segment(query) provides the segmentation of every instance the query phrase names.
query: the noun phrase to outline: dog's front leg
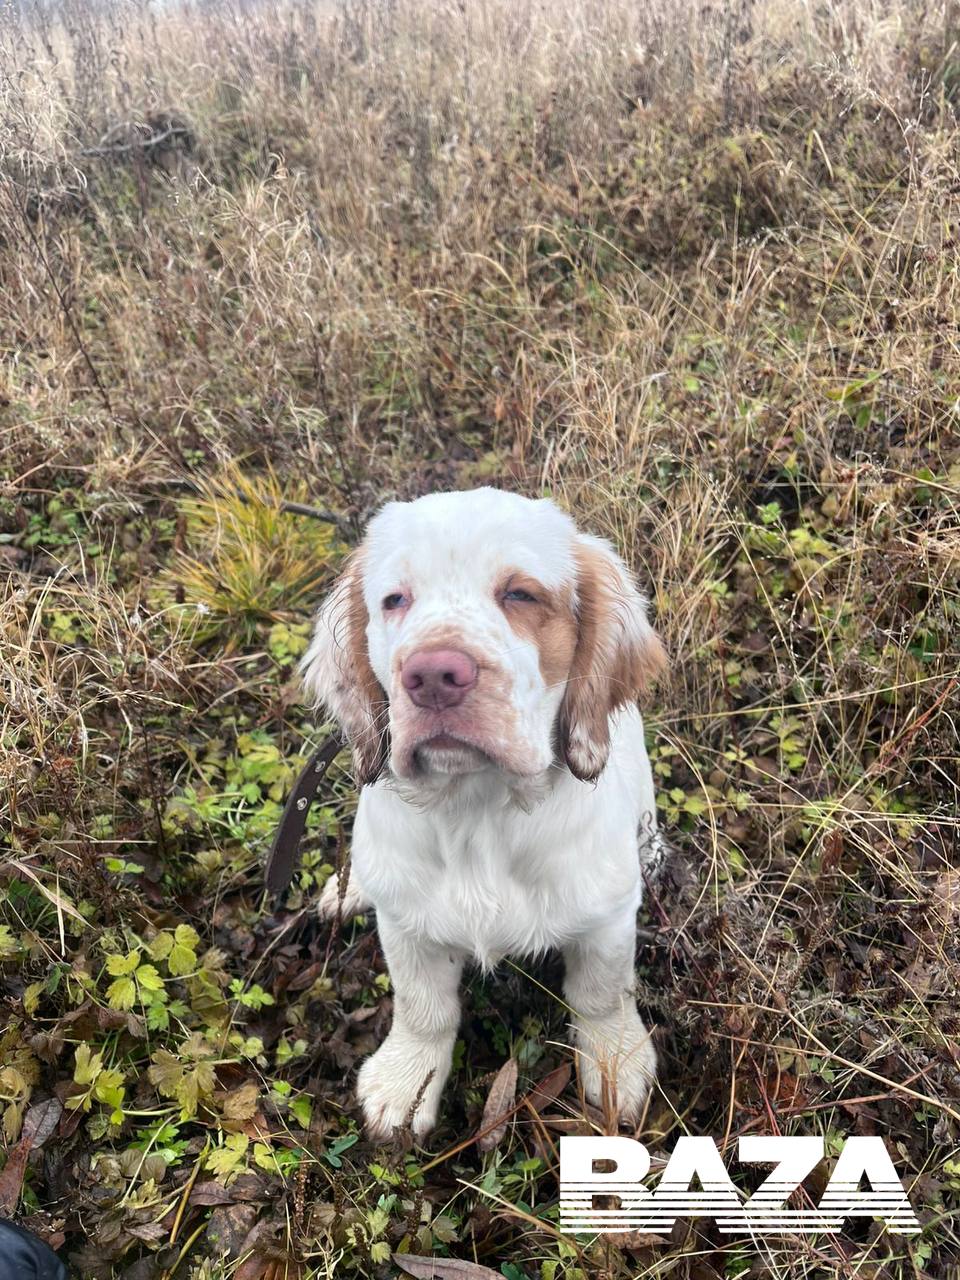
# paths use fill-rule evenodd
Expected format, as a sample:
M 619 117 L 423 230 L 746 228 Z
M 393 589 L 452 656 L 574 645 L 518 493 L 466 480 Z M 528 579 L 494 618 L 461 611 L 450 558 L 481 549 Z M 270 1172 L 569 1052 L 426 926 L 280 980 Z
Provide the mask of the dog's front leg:
M 632 1123 L 638 1119 L 656 1073 L 656 1055 L 650 1035 L 637 1012 L 634 993 L 635 913 L 631 913 L 564 948 L 566 971 L 564 990 L 571 1012 L 574 1041 L 578 1054 L 578 1068 L 588 1101 Z
M 342 871 L 331 873 L 323 888 L 316 909 L 318 918 L 322 921 L 331 921 L 337 918 L 344 922 L 368 910 L 372 905 L 350 869 L 346 872 L 347 878 L 345 884 L 341 882 Z
M 362 1066 L 358 1076 L 357 1089 L 369 1135 L 375 1140 L 387 1140 L 397 1127 L 411 1126 L 416 1137 L 423 1137 L 436 1123 L 441 1094 L 452 1064 L 452 1054 L 460 1017 L 458 988 L 463 965 L 463 956 L 402 930 L 381 916 L 377 925 L 394 992 L 394 1023 L 384 1043 Z

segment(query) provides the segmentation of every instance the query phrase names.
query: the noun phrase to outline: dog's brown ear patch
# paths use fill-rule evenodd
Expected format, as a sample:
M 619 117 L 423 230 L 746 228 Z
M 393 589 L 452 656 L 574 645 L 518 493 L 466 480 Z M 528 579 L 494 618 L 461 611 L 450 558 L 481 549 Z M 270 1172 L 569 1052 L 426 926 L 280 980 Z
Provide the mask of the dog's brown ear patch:
M 622 560 L 605 541 L 581 535 L 576 545 L 578 638 L 559 718 L 561 750 L 572 773 L 581 780 L 596 780 L 606 764 L 610 746 L 609 717 L 617 709 L 637 699 L 666 668 L 666 653 L 647 619 L 646 603 Z
M 311 642 L 300 668 L 304 687 L 317 703 L 326 707 L 338 722 L 352 747 L 357 779 L 361 786 L 375 781 L 385 766 L 389 750 L 388 699 L 370 664 L 366 635 L 369 619 L 363 593 L 363 549 L 350 558 L 343 573 L 320 610 Z

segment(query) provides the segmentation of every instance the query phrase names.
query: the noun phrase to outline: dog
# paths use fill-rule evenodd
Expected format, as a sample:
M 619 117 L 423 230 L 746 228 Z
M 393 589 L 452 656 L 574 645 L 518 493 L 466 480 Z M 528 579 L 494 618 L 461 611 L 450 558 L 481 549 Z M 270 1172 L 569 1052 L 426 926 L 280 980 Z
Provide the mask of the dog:
M 612 1103 L 622 1121 L 637 1122 L 656 1073 L 656 1053 L 635 1005 L 635 937 L 644 863 L 658 855 L 654 789 L 637 699 L 665 667 L 664 649 L 648 621 L 646 602 L 623 561 L 607 541 L 580 532 L 559 506 L 488 487 L 389 503 L 370 521 L 365 537 L 320 609 L 300 673 L 307 693 L 336 719 L 350 745 L 361 791 L 353 834 L 350 878 L 344 890 L 332 876 L 321 897 L 320 914 L 350 916 L 372 905 L 394 993 L 392 1029 L 360 1069 L 357 1087 L 368 1134 L 378 1142 L 409 1126 L 420 1140 L 435 1126 L 460 1019 L 458 988 L 465 961 L 491 969 L 503 958 L 562 950 L 565 963 L 564 995 L 585 1096 L 596 1105 Z

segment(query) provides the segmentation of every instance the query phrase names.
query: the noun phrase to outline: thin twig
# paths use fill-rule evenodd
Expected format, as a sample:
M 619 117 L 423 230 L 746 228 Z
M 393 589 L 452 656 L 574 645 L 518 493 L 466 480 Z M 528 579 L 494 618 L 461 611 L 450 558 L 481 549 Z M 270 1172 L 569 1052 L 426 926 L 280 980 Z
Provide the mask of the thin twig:
M 166 130 L 147 138 L 138 139 L 134 142 L 103 145 L 96 147 L 83 149 L 81 154 L 90 157 L 117 155 L 137 151 L 143 151 L 158 146 L 170 138 L 175 136 L 190 137 L 190 132 L 185 126 L 172 126 Z
M 351 520 L 330 511 L 297 502 L 284 500 L 276 504 L 276 509 L 286 513 L 304 516 L 334 525 L 348 534 L 352 534 L 353 528 Z M 199 487 L 189 480 L 177 478 L 155 482 L 155 487 L 159 487 L 197 494 L 202 492 Z M 246 504 L 255 500 L 249 496 L 238 491 L 235 496 Z
M 351 530 L 352 526 L 350 521 L 331 512 L 305 504 L 291 501 L 283 500 L 279 505 L 280 510 L 288 513 L 301 515 L 320 520 L 328 523 L 332 523 L 347 530 Z

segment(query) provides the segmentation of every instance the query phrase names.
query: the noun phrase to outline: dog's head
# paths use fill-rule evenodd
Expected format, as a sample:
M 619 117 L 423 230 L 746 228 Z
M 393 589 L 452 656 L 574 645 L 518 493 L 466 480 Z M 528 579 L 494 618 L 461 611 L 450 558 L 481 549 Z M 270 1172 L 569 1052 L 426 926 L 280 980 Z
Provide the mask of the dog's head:
M 390 503 L 371 521 L 364 540 L 321 609 L 302 671 L 306 690 L 329 709 L 352 744 L 359 781 L 374 781 L 387 763 L 397 778 L 413 780 L 426 774 L 460 774 L 492 768 L 521 777 L 536 777 L 561 758 L 579 779 L 596 779 L 607 762 L 610 714 L 635 699 L 665 663 L 663 649 L 648 623 L 645 601 L 620 557 L 602 540 L 578 533 L 572 520 L 549 500 L 532 500 L 488 487 L 471 491 L 436 494 L 408 503 Z

